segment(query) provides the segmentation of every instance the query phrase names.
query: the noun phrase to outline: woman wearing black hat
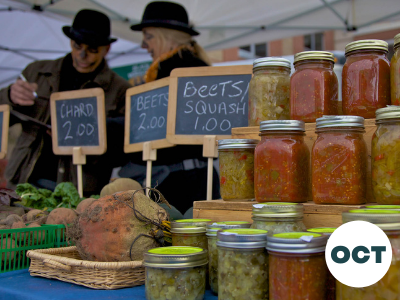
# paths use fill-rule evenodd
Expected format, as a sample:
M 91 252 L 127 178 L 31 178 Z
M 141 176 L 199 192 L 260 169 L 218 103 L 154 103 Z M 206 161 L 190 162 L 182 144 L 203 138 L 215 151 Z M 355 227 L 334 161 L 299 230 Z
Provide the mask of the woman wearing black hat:
M 189 25 L 188 15 L 184 7 L 177 3 L 160 1 L 148 3 L 145 9 L 141 23 L 131 26 L 131 30 L 144 32 L 142 46 L 152 55 L 153 61 L 145 76 L 145 81 L 149 82 L 169 76 L 171 71 L 176 68 L 209 66 L 210 62 L 203 48 L 194 41 L 192 37 L 200 34 Z M 185 218 L 190 216 L 193 200 L 206 200 L 207 182 L 207 161 L 202 155 L 202 146 L 196 145 L 179 145 L 171 148 L 157 150 L 157 161 L 153 162 L 153 168 L 152 185 L 158 184 L 157 188 L 173 206 L 177 208 Z M 135 177 L 128 174 L 135 170 L 140 169 L 140 166 L 131 164 L 120 171 L 119 176 Z M 213 199 L 219 199 L 219 185 L 218 174 L 214 170 Z M 139 165 L 140 157 L 133 156 L 132 161 Z M 173 216 L 176 218 L 180 214 Z

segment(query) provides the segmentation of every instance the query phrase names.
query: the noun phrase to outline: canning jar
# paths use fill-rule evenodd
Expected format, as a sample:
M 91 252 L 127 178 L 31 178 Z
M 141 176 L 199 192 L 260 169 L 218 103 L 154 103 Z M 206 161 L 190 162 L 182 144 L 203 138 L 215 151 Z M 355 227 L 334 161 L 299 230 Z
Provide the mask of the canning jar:
M 265 248 L 267 231 L 263 230 L 242 228 L 240 229 L 225 229 L 217 233 L 218 261 L 218 299 L 240 300 L 244 299 L 261 300 L 268 299 L 268 256 Z
M 206 232 L 206 228 L 207 222 L 212 221 L 208 219 L 181 219 L 171 223 L 172 246 L 188 246 L 199 247 L 206 250 L 208 249 L 208 246 Z
M 313 228 L 307 229 L 307 233 L 308 232 L 316 233 L 329 236 L 338 228 L 332 227 L 317 227 Z
M 312 193 L 313 201 L 318 204 L 358 204 L 365 203 L 366 199 L 367 153 L 367 147 L 363 137 L 364 132 L 364 118 L 357 116 L 325 116 L 317 119 L 316 126 L 316 132 L 318 136 L 313 145 L 311 162 L 312 168 Z
M 334 65 L 334 56 L 332 53 L 323 51 L 306 51 L 295 54 L 294 59 L 294 63 L 295 71 L 292 75 L 290 81 L 290 119 L 301 120 L 305 122 L 315 122 L 316 119 L 325 115 L 339 115 L 338 88 L 338 81 L 335 73 L 333 69 Z
M 218 141 L 219 162 L 220 174 L 220 193 L 223 200 L 230 201 L 254 200 L 254 149 L 259 141 L 255 139 L 226 139 Z
M 269 275 L 270 279 L 269 284 L 270 294 L 270 299 L 279 300 L 301 300 L 305 299 L 312 300 L 317 300 L 326 299 L 327 266 L 325 260 L 325 248 L 328 237 L 320 234 L 307 232 L 292 232 L 290 233 L 268 234 L 267 239 L 267 248 L 269 255 Z M 308 243 L 303 239 L 304 235 L 311 239 Z
M 145 292 L 147 300 L 175 299 L 202 300 L 204 298 L 206 283 L 206 267 L 208 260 L 207 250 L 195 247 L 176 247 L 172 246 L 168 247 L 155 248 L 147 251 L 144 255 L 144 265 L 146 270 L 145 283 Z
M 255 150 L 254 177 L 254 185 L 256 202 L 305 202 L 309 200 L 310 194 L 310 185 L 309 177 L 310 161 L 310 153 L 308 148 L 304 141 L 305 131 L 305 126 L 304 121 L 292 120 L 261 121 L 260 128 L 261 141 L 257 146 Z
M 393 205 L 400 204 L 400 119 L 400 106 L 389 106 L 376 110 L 376 122 L 377 128 L 372 138 L 371 157 L 371 163 L 372 169 L 371 173 L 372 181 L 372 190 L 374 198 L 378 204 L 382 204 Z
M 397 34 L 394 38 L 394 53 L 391 59 L 390 68 L 390 72 L 391 98 L 391 104 L 394 105 L 400 105 L 400 34 Z
M 291 64 L 289 60 L 283 58 L 267 57 L 254 60 L 253 65 L 253 75 L 249 85 L 249 101 L 248 105 L 249 114 L 248 121 L 250 126 L 259 126 L 261 121 L 270 120 L 284 120 L 289 119 L 290 109 L 289 110 L 290 94 L 290 76 Z
M 251 226 L 250 222 L 242 221 L 224 221 L 222 222 L 216 222 L 212 224 L 207 225 L 207 233 L 206 233 L 208 240 L 209 267 L 209 282 L 211 290 L 216 294 L 218 294 L 218 261 L 217 238 L 217 232 L 223 229 L 244 228 L 248 228 Z
M 355 288 L 344 285 L 337 281 L 336 294 L 337 292 L 337 300 L 357 300 L 372 299 L 376 300 L 380 299 L 389 300 L 400 300 L 400 215 L 400 211 L 389 210 L 358 209 L 342 213 L 342 217 L 343 223 L 354 221 L 366 221 L 374 224 L 381 228 L 386 234 L 391 244 L 392 250 L 392 259 L 391 264 L 387 272 L 381 280 L 374 284 L 363 288 Z
M 365 118 L 374 118 L 376 110 L 390 104 L 390 69 L 389 62 L 386 56 L 388 49 L 388 45 L 385 41 L 377 40 L 361 40 L 347 44 L 345 48 L 346 61 L 343 67 L 342 74 L 342 107 L 344 115 L 354 115 L 361 116 Z
M 298 203 L 272 202 L 260 204 L 254 204 L 252 210 L 252 215 L 253 223 L 250 228 L 266 230 L 272 234 L 276 233 L 289 232 L 301 232 L 307 230 L 303 222 L 303 205 Z
M 385 209 L 396 210 L 400 210 L 400 205 L 367 205 L 369 206 L 365 206 L 365 208 L 370 209 Z

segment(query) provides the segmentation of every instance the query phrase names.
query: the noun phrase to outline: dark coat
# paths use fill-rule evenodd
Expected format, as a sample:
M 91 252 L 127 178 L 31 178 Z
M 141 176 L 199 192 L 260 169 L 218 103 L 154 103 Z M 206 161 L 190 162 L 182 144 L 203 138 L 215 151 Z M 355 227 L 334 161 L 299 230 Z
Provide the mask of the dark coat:
M 50 97 L 51 93 L 59 91 L 60 77 L 61 68 L 64 60 L 69 56 L 54 60 L 37 61 L 28 65 L 22 73 L 26 78 L 28 82 L 34 82 L 38 84 L 38 88 L 37 93 L 39 97 L 33 106 L 21 106 L 13 104 L 9 97 L 11 86 L 0 90 L 0 104 L 10 104 L 13 109 L 30 116 L 43 122 L 48 124 L 50 117 Z M 40 155 L 43 143 L 43 137 L 46 133 L 46 131 L 30 122 L 22 122 L 22 132 L 17 141 L 8 163 L 5 174 L 8 183 L 8 187 L 15 188 L 16 184 L 28 182 L 30 176 Z M 105 91 L 105 108 L 107 117 L 111 117 L 124 116 L 125 106 L 125 92 L 130 87 L 129 83 L 119 76 L 108 67 L 107 63 L 104 63 L 102 68 L 96 76 L 93 81 L 96 86 L 100 86 Z M 70 163 L 65 163 L 71 161 L 69 156 L 69 160 L 64 160 L 59 168 L 58 181 L 72 181 L 76 184 L 76 168 Z

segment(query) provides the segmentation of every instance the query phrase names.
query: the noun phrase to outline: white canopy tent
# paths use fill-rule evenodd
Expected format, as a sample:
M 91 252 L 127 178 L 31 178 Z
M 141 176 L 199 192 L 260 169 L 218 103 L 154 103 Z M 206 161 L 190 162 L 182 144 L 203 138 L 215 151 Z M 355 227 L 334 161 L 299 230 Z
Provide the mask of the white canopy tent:
M 400 18 L 400 0 L 250 0 L 172 0 L 184 4 L 195 27 L 202 34 L 195 39 L 207 50 L 220 49 L 281 39 L 292 36 L 301 35 L 330 30 L 356 31 L 362 30 L 378 22 L 398 22 Z M 112 50 L 108 57 L 111 66 L 120 66 L 151 59 L 140 47 L 141 33 L 130 31 L 130 25 L 139 22 L 148 0 L 0 0 L 0 73 L 0 86 L 10 83 L 15 79 L 27 63 L 37 59 L 51 59 L 62 56 L 69 51 L 69 42 L 60 30 L 62 26 L 71 24 L 74 16 L 79 9 L 88 8 L 95 9 L 106 13 L 112 21 L 112 35 L 121 39 L 113 45 Z

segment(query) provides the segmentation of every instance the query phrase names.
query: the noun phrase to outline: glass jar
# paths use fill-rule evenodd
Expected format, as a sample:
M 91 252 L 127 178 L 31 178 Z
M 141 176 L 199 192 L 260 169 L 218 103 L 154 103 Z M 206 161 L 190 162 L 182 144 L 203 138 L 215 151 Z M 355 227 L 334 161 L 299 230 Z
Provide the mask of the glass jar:
M 372 169 L 371 173 L 372 181 L 372 192 L 376 202 L 379 204 L 392 205 L 400 204 L 400 117 L 400 106 L 387 106 L 389 107 L 378 109 L 376 112 L 376 122 L 377 128 L 372 138 L 371 157 L 371 165 Z
M 391 59 L 390 68 L 390 75 L 391 95 L 391 104 L 394 105 L 400 105 L 400 34 L 397 34 L 394 38 L 394 53 Z
M 208 256 L 207 251 L 200 248 L 192 247 L 168 247 L 154 248 L 147 251 L 144 255 L 144 266 L 146 267 L 145 286 L 146 300 L 176 299 L 203 300 L 206 286 L 206 267 L 208 260 Z
M 212 224 L 207 225 L 207 233 L 206 233 L 208 240 L 209 265 L 209 282 L 211 290 L 216 294 L 218 294 L 218 260 L 217 237 L 217 231 L 224 229 L 244 228 L 248 228 L 251 226 L 250 222 L 244 221 L 223 221 L 221 222 L 216 222 Z
M 334 63 L 334 56 L 332 53 L 323 51 L 306 51 L 295 54 L 294 59 L 294 63 L 295 71 L 292 75 L 290 81 L 290 119 L 299 120 L 306 122 L 315 122 L 316 119 L 325 115 L 339 115 L 338 88 L 338 81 L 335 72 L 333 71 Z
M 259 141 L 255 139 L 225 139 L 218 141 L 219 162 L 220 174 L 220 193 L 223 200 L 230 201 L 235 201 L 254 200 L 254 149 Z
M 290 109 L 289 110 L 290 88 L 290 78 L 291 64 L 289 60 L 283 58 L 267 57 L 254 60 L 253 65 L 253 75 L 249 85 L 249 119 L 248 117 L 249 126 L 259 126 L 261 121 L 270 120 L 284 120 L 289 119 Z
M 305 232 L 292 232 L 290 233 L 268 234 L 267 239 L 267 248 L 269 255 L 269 272 L 270 282 L 269 280 L 270 299 L 279 300 L 301 300 L 305 299 L 312 300 L 317 300 L 326 299 L 326 291 L 327 275 L 328 269 L 325 260 L 325 248 L 328 237 L 320 234 Z M 304 236 L 312 236 L 311 242 L 306 242 L 300 238 Z
M 208 249 L 208 245 L 207 241 L 206 230 L 207 223 L 212 220 L 206 219 L 181 219 L 171 223 L 172 246 L 188 246 L 199 247 L 206 250 Z
M 329 236 L 338 228 L 332 227 L 315 227 L 317 228 L 313 228 L 307 229 L 307 233 L 308 232 L 316 233 Z
M 370 209 L 385 209 L 396 210 L 400 210 L 400 205 L 367 205 L 369 206 L 365 206 L 365 208 Z
M 265 248 L 267 231 L 254 229 L 240 228 L 242 229 L 225 229 L 217 233 L 218 261 L 218 299 L 244 299 L 261 300 L 268 299 L 268 256 Z
M 171 228 L 183 228 L 198 227 L 202 227 L 207 228 L 205 227 L 213 221 L 210 219 L 179 219 L 181 220 L 176 220 L 173 222 L 171 222 Z
M 316 128 L 317 138 L 314 143 L 312 150 L 312 157 L 311 161 L 312 169 L 312 193 L 313 201 L 318 204 L 360 204 L 365 203 L 366 199 L 367 153 L 367 147 L 363 137 L 364 132 L 364 118 L 356 116 L 326 116 L 317 119 Z
M 310 153 L 308 148 L 304 141 L 305 125 L 303 121 L 291 120 L 261 121 L 260 129 L 261 141 L 257 146 L 255 150 L 254 177 L 254 185 L 256 201 L 261 202 L 305 202 L 309 200 L 310 194 L 309 177 L 310 157 Z
M 270 203 L 256 204 L 253 205 L 252 214 L 253 223 L 250 228 L 266 230 L 272 234 L 276 233 L 287 232 L 301 232 L 307 230 L 303 222 L 303 205 L 296 203 L 288 203 L 280 202 L 276 203 L 272 202 L 268 202 Z
M 360 220 L 369 222 L 374 224 L 381 228 L 386 234 L 392 246 L 392 262 L 387 272 L 381 280 L 374 284 L 363 288 L 355 288 L 344 285 L 337 281 L 336 291 L 337 295 L 337 300 L 358 300 L 371 299 L 376 300 L 380 299 L 389 300 L 400 300 L 400 216 L 400 212 L 392 210 L 382 210 L 360 209 L 342 213 L 342 217 L 343 223 Z
M 377 40 L 361 40 L 347 44 L 345 48 L 346 61 L 343 67 L 342 74 L 342 107 L 344 115 L 355 115 L 367 118 L 374 118 L 376 110 L 390 104 L 390 69 L 389 62 L 386 56 L 388 51 L 388 45 L 385 41 Z

